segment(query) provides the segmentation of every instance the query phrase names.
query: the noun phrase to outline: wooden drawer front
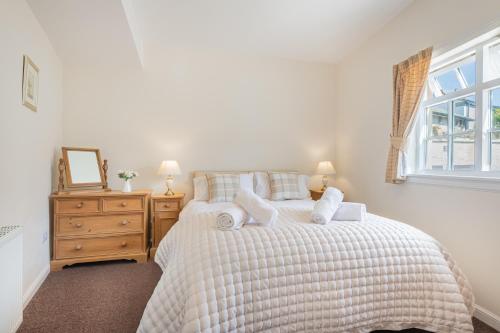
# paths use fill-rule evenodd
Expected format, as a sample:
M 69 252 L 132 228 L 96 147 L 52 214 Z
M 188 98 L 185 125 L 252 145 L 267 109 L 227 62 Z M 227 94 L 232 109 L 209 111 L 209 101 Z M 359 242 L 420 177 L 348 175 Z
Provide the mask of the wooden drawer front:
M 70 258 L 87 257 L 103 255 L 111 255 L 125 253 L 139 253 L 143 252 L 143 248 L 142 243 L 143 235 L 140 234 L 136 235 L 129 235 L 109 237 L 93 238 L 58 239 L 56 239 L 56 258 L 59 259 Z
M 56 229 L 56 233 L 58 236 L 65 235 L 75 235 L 98 234 L 124 232 L 143 232 L 143 214 L 129 214 L 125 215 L 114 215 L 92 216 L 60 216 L 57 218 Z
M 180 208 L 180 202 L 176 200 L 174 201 L 167 200 L 163 200 L 161 201 L 155 201 L 155 205 L 154 210 L 157 211 L 178 211 Z
M 63 214 L 89 213 L 96 213 L 100 212 L 99 199 L 78 199 L 56 200 L 55 204 L 56 208 L 56 213 Z
M 143 198 L 139 197 L 132 198 L 103 198 L 103 212 L 112 212 L 133 211 L 140 211 L 144 210 Z

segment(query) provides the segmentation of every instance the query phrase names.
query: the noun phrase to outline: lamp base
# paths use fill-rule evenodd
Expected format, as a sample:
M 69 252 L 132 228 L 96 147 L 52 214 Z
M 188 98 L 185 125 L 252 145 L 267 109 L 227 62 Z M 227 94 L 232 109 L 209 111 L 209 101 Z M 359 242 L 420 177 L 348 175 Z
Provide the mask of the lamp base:
M 323 188 L 322 186 L 321 191 L 323 192 L 327 189 L 328 181 L 328 176 L 326 175 L 324 175 L 322 179 Z
M 167 186 L 167 191 L 165 193 L 166 196 L 171 196 L 175 195 L 175 194 L 172 189 L 173 185 L 173 176 L 167 176 L 166 184 Z

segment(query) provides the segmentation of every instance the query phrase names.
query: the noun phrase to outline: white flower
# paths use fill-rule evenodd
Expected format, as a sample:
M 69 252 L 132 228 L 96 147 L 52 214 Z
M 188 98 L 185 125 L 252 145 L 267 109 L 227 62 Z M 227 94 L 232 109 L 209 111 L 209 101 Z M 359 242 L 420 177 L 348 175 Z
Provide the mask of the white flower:
M 118 170 L 118 177 L 122 179 L 129 180 L 134 178 L 138 176 L 139 175 L 136 171 L 132 170 Z

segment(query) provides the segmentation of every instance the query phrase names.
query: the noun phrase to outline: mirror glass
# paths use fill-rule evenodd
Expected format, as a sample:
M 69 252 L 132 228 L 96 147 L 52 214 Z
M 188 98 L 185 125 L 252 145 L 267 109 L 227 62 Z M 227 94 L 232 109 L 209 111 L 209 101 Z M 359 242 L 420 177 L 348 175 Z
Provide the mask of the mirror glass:
M 81 184 L 100 183 L 102 182 L 99 162 L 98 157 L 96 151 L 90 151 L 68 150 L 67 155 L 68 162 L 71 175 L 71 182 L 74 184 Z

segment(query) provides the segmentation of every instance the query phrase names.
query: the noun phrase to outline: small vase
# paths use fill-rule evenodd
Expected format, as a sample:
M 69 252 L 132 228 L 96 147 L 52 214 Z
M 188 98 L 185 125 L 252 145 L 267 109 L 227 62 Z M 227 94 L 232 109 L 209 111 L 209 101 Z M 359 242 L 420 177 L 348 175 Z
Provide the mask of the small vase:
M 126 180 L 124 183 L 123 187 L 122 192 L 127 193 L 132 192 L 131 180 Z

